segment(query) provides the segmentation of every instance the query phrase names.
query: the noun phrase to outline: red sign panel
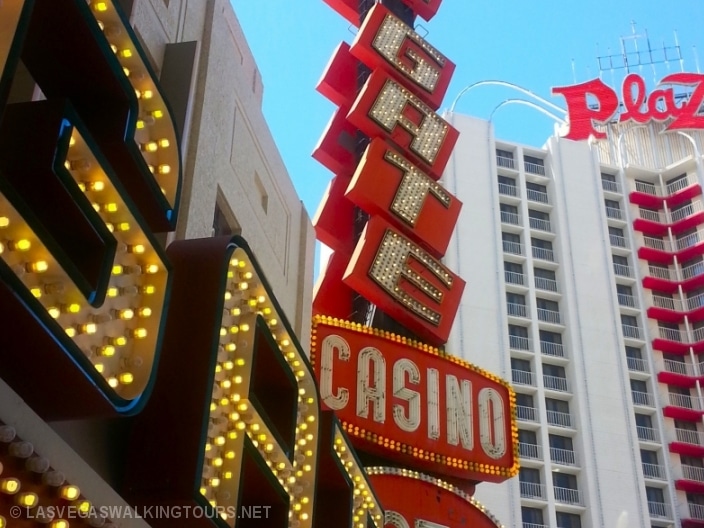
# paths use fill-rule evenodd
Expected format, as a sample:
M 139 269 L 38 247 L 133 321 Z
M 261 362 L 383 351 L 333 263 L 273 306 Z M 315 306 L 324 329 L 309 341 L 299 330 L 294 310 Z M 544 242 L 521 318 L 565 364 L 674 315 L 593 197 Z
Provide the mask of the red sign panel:
M 334 410 L 357 448 L 395 461 L 407 467 L 460 479 L 501 481 L 516 474 L 518 466 L 514 440 L 517 430 L 515 423 L 515 396 L 508 384 L 497 377 L 452 356 L 447 356 L 436 349 L 383 331 L 330 318 L 316 317 L 311 357 L 320 387 L 320 395 L 324 408 Z
M 382 140 L 378 138 L 373 140 L 367 149 L 347 190 L 347 198 L 368 213 L 382 217 L 438 258 L 444 255 L 461 209 L 461 202 L 411 162 Z
M 360 26 L 359 0 L 323 0 L 326 3 L 356 27 Z M 402 0 L 404 4 L 408 5 L 414 12 L 425 20 L 428 21 L 435 15 L 442 1 L 443 0 Z
M 409 90 L 379 69 L 371 75 L 346 118 L 370 138 L 379 137 L 388 138 L 408 154 L 429 173 L 439 178 L 444 170 L 459 135 L 458 131 L 451 126 Z
M 658 88 L 647 94 L 645 82 L 641 76 L 631 72 L 624 80 L 622 88 L 622 95 L 624 111 L 619 118 L 619 122 L 633 121 L 641 123 L 674 119 L 664 130 L 704 129 L 704 115 L 699 115 L 699 110 L 704 100 L 704 74 L 684 73 L 676 73 L 665 76 L 660 82 L 660 86 L 668 84 L 669 88 Z M 570 128 L 566 138 L 576 140 L 584 140 L 592 136 L 598 139 L 606 139 L 606 134 L 595 129 L 594 124 L 604 124 L 610 121 L 619 109 L 619 102 L 617 93 L 598 78 L 578 85 L 552 88 L 552 94 L 562 94 L 566 100 Z M 674 85 L 693 87 L 688 100 L 679 106 L 675 102 Z M 596 100 L 596 105 L 590 103 L 588 96 Z
M 395 230 L 379 216 L 370 218 L 361 236 L 343 279 L 345 283 L 417 335 L 432 344 L 439 346 L 447 341 L 461 298 L 465 282 L 419 246 Z
M 480 503 L 462 491 L 439 480 L 411 471 L 388 468 L 372 467 L 367 470 L 375 492 L 386 512 L 386 525 L 398 528 L 495 528 L 503 526 Z
M 412 28 L 396 17 L 381 4 L 376 4 L 368 15 L 351 48 L 350 52 L 372 69 L 382 69 L 394 77 L 398 82 L 406 84 L 414 93 L 434 110 L 439 107 L 446 92 L 455 67 L 453 63 L 416 33 Z

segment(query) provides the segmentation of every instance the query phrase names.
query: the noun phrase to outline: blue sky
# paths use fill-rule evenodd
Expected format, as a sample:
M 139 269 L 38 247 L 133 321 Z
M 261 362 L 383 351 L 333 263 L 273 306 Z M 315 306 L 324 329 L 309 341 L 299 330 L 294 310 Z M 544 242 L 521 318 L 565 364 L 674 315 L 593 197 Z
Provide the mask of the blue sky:
M 576 2 L 549 0 L 520 1 L 512 0 L 444 0 L 437 15 L 429 23 L 418 18 L 418 32 L 458 66 L 442 107 L 447 109 L 462 88 L 477 81 L 493 79 L 515 83 L 564 107 L 563 98 L 550 96 L 550 87 L 586 81 L 600 75 L 596 57 L 621 53 L 621 38 L 632 35 L 632 22 L 638 35 L 647 33 L 653 50 L 674 46 L 676 31 L 686 71 L 697 71 L 697 61 L 704 68 L 704 4 L 699 0 L 684 0 L 668 5 L 660 0 L 595 0 Z M 342 41 L 352 42 L 355 29 L 321 0 L 231 0 L 263 77 L 264 87 L 264 113 L 291 177 L 312 218 L 327 184 L 333 175 L 309 156 L 335 108 L 314 89 L 335 47 Z M 540 146 L 553 131 L 553 122 L 535 110 L 517 105 L 503 106 L 494 115 L 493 120 L 498 138 Z M 455 111 L 487 119 L 498 103 L 520 95 L 503 87 L 483 86 L 475 89 L 460 99 Z M 647 69 L 641 73 L 649 83 L 667 73 L 666 65 L 660 65 L 657 72 Z M 606 71 L 602 77 L 607 84 L 620 86 L 620 81 Z M 680 71 L 679 63 L 670 63 L 670 71 Z M 646 40 L 638 40 L 639 50 L 645 49 Z

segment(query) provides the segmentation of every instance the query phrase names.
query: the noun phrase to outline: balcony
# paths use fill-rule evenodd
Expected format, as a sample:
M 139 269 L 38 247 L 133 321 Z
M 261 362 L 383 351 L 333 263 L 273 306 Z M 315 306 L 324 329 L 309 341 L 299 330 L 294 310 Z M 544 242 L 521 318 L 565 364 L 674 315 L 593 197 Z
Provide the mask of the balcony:
M 561 320 L 560 313 L 557 311 L 539 308 L 537 310 L 537 315 L 539 320 L 545 322 L 556 324 L 561 324 Z
M 682 343 L 683 342 L 682 338 L 682 334 L 680 330 L 671 328 L 663 327 L 658 327 L 659 337 L 666 340 L 671 341 Z
M 535 288 L 541 290 L 553 292 L 558 293 L 558 284 L 556 280 L 552 279 L 535 276 L 534 279 Z
M 521 442 L 519 445 L 519 454 L 521 458 L 528 459 L 542 459 L 542 453 L 541 446 L 534 444 L 525 443 Z
M 541 353 L 547 356 L 558 357 L 564 358 L 566 356 L 563 344 L 544 341 L 540 341 L 540 345 Z
M 515 169 L 514 160 L 514 159 L 509 157 L 497 155 L 496 158 L 496 162 L 498 167 L 502 167 L 511 169 Z
M 692 503 L 688 503 L 688 507 L 689 513 L 690 518 L 695 519 L 700 521 L 704 521 L 704 505 L 701 505 Z
M 686 299 L 686 309 L 689 311 L 693 311 L 700 308 L 704 307 L 704 294 L 698 294 L 693 296 Z
M 704 211 L 704 208 L 701 201 L 696 201 L 685 205 L 677 209 L 672 210 L 670 213 L 670 223 L 675 223 L 700 212 Z
M 572 428 L 572 424 L 571 415 L 568 413 L 556 411 L 547 410 L 546 414 L 548 424 L 553 425 L 559 427 L 568 428 Z
M 566 378 L 555 376 L 547 375 L 543 375 L 543 381 L 545 389 L 547 389 L 562 392 L 570 392 L 569 384 Z
M 499 194 L 508 196 L 517 197 L 519 196 L 518 192 L 518 188 L 516 185 L 512 185 L 503 183 L 498 183 Z
M 698 410 L 702 410 L 701 404 L 698 398 L 693 398 L 691 395 L 674 393 L 668 393 L 668 405 L 674 406 L 686 409 Z
M 613 266 L 615 275 L 629 278 L 634 277 L 630 266 L 621 264 L 614 263 Z
M 512 382 L 515 384 L 527 385 L 532 386 L 535 384 L 533 379 L 532 372 L 528 371 L 520 370 L 516 369 L 512 369 Z
M 679 179 L 673 182 L 669 183 L 666 187 L 666 195 L 669 196 L 696 183 L 696 181 L 689 177 L 684 177 L 686 178 Z
M 641 334 L 639 327 L 630 325 L 621 324 L 624 338 L 638 339 L 638 340 L 642 339 Z
M 696 376 L 694 366 L 684 362 L 664 359 L 664 368 L 666 372 L 668 372 L 682 375 L 691 377 Z
M 583 506 L 583 504 L 580 492 L 576 489 L 558 487 L 554 487 L 554 491 L 555 501 L 565 504 L 578 505 Z
M 537 413 L 535 408 L 521 405 L 516 405 L 517 413 L 517 419 L 522 421 L 537 422 Z
M 661 480 L 665 480 L 665 473 L 664 466 L 658 464 L 654 464 L 642 462 L 642 466 L 643 474 L 645 478 Z
M 506 284 L 524 285 L 524 274 L 510 271 L 504 271 Z
M 633 404 L 635 405 L 653 407 L 654 405 L 654 399 L 650 393 L 632 390 L 632 396 Z
M 676 273 L 672 270 L 668 268 L 664 268 L 650 265 L 648 268 L 648 274 L 652 277 L 668 281 L 677 281 Z
M 550 458 L 553 463 L 570 466 L 577 466 L 577 460 L 575 452 L 571 450 L 564 449 L 551 447 L 550 450 Z
M 520 496 L 523 498 L 541 499 L 545 499 L 545 487 L 543 484 L 527 482 L 520 481 Z
M 669 241 L 657 237 L 643 236 L 644 247 L 655 250 L 660 251 L 671 253 L 672 251 L 672 247 Z
M 605 191 L 615 193 L 621 193 L 621 188 L 619 183 L 608 180 L 603 179 L 601 180 L 602 184 L 602 189 Z
M 698 446 L 704 446 L 704 433 L 698 431 L 694 431 L 686 429 L 682 429 L 676 428 L 675 431 L 676 437 L 676 441 L 687 444 Z
M 530 162 L 524 161 L 524 168 L 525 172 L 542 176 L 545 176 L 545 170 L 544 165 Z
M 525 304 L 507 302 L 507 313 L 509 316 L 520 317 L 527 317 L 527 308 Z
M 674 299 L 670 297 L 666 297 L 657 295 L 653 295 L 652 298 L 653 302 L 653 306 L 657 308 L 661 308 L 666 310 L 682 312 L 683 310 L 683 306 L 682 302 L 678 299 Z
M 548 198 L 548 194 L 542 191 L 531 189 L 527 189 L 527 199 L 530 201 L 547 204 L 549 203 Z
M 664 212 L 659 211 L 655 211 L 641 208 L 639 211 L 639 218 L 653 222 L 663 224 L 667 224 L 667 217 Z
M 704 483 L 704 468 L 686 465 L 681 466 L 683 478 L 689 480 Z
M 509 345 L 511 349 L 528 351 L 531 350 L 529 337 L 509 335 Z
M 520 214 L 504 211 L 500 212 L 501 221 L 502 223 L 514 225 L 521 225 L 520 218 Z
M 699 230 L 689 234 L 681 238 L 677 238 L 676 245 L 678 251 L 681 251 L 696 245 L 704 240 L 704 231 Z
M 551 225 L 549 220 L 540 219 L 540 218 L 529 217 L 529 224 L 531 229 L 547 232 L 552 232 Z
M 622 211 L 618 208 L 606 206 L 605 208 L 606 212 L 606 216 L 611 219 L 622 220 L 624 219 Z
M 628 370 L 634 372 L 648 372 L 647 362 L 641 358 L 627 357 Z
M 623 248 L 627 248 L 628 246 L 626 238 L 620 235 L 611 234 L 609 235 L 610 241 L 610 245 L 613 247 Z
M 701 261 L 682 268 L 682 279 L 687 280 L 704 274 L 704 262 Z
M 636 426 L 637 434 L 639 440 L 646 442 L 659 443 L 659 435 L 657 430 L 653 428 L 649 427 L 640 426 Z
M 549 526 L 548 525 L 533 523 L 522 522 L 522 528 L 549 528 Z
M 648 501 L 648 507 L 649 513 L 651 518 L 655 518 L 672 519 L 672 513 L 669 504 L 658 502 Z
M 522 249 L 522 244 L 517 242 L 507 241 L 503 240 L 503 252 L 510 254 L 521 255 L 523 254 Z
M 619 305 L 621 306 L 633 308 L 637 308 L 638 304 L 636 299 L 633 295 L 627 294 L 618 293 L 617 296 Z
M 636 181 L 636 191 L 654 196 L 659 196 L 662 194 L 658 192 L 658 188 L 654 184 L 640 181 Z

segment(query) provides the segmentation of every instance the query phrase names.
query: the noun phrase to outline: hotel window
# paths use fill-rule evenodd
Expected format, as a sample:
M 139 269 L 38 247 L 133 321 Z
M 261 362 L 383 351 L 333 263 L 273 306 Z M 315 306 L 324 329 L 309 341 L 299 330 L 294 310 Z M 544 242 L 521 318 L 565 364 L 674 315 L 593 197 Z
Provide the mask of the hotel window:
M 510 262 L 504 262 L 504 269 L 505 273 L 504 275 L 506 283 L 511 284 L 523 285 L 524 281 L 523 268 L 521 264 Z
M 496 158 L 498 167 L 503 167 L 513 169 L 514 167 L 514 157 L 513 152 L 500 149 L 496 149 Z
M 521 514 L 522 522 L 524 527 L 536 528 L 544 525 L 543 516 L 543 510 L 537 508 L 527 507 L 521 507 Z
M 692 397 L 689 389 L 684 387 L 680 387 L 672 385 L 668 385 L 668 391 L 669 403 L 677 407 L 689 409 L 693 409 Z
M 547 188 L 546 186 L 530 182 L 526 182 L 527 196 L 528 200 L 536 202 L 544 203 L 548 204 L 548 199 Z
M 627 361 L 628 369 L 631 371 L 645 372 L 646 368 L 645 363 L 642 357 L 642 352 L 640 348 L 630 346 L 626 346 L 625 349 Z
M 618 228 L 609 226 L 608 231 L 609 231 L 610 245 L 614 247 L 626 247 L 626 243 L 623 229 Z
M 525 296 L 523 295 L 507 292 L 506 294 L 507 308 L 508 316 L 526 317 L 527 313 L 525 301 Z
M 666 506 L 664 494 L 662 489 L 649 486 L 645 486 L 650 516 L 659 517 L 669 517 Z
M 510 196 L 518 196 L 517 188 L 515 179 L 508 177 L 499 175 L 498 178 L 499 193 Z
M 556 514 L 557 528 L 581 528 L 581 519 L 579 515 L 575 514 L 557 511 Z
M 620 205 L 618 201 L 610 200 L 604 200 L 607 218 L 618 219 L 622 219 L 621 211 L 620 209 Z
M 517 225 L 521 222 L 519 221 L 518 208 L 512 205 L 501 203 L 500 206 L 500 210 L 501 222 L 511 224 Z
M 619 187 L 616 181 L 616 176 L 604 173 L 601 173 L 602 186 L 603 190 L 611 192 L 619 192 Z
M 528 329 L 525 327 L 517 325 L 508 325 L 509 343 L 511 349 L 518 350 L 530 350 L 530 344 L 528 338 Z
M 522 253 L 521 242 L 520 235 L 512 233 L 508 233 L 502 232 L 502 236 L 503 250 L 506 253 L 521 255 Z
M 544 164 L 544 160 L 536 157 L 525 155 L 524 158 L 524 166 L 525 172 L 540 175 L 545 175 Z
M 553 480 L 553 484 L 555 487 L 572 490 L 577 490 L 577 480 L 576 476 L 571 474 L 558 472 L 553 472 L 552 475 Z
M 658 455 L 656 451 L 641 449 L 640 451 L 643 473 L 645 478 L 664 479 L 664 472 L 661 468 L 658 461 Z
M 666 185 L 668 188 L 668 194 L 670 194 L 685 187 L 687 182 L 687 174 L 685 173 L 666 181 Z M 669 189 L 674 188 L 674 191 Z
M 616 286 L 617 290 L 617 294 L 618 302 L 620 306 L 631 307 L 636 307 L 635 299 L 633 295 L 632 287 L 624 285 L 618 284 Z
M 529 224 L 532 229 L 540 230 L 542 231 L 551 232 L 551 227 L 549 214 L 544 212 L 535 210 L 529 209 L 528 213 L 529 217 Z
M 542 367 L 543 371 L 543 375 L 553 378 L 558 378 L 564 380 L 566 379 L 566 375 L 565 368 L 561 366 L 557 365 L 553 365 L 548 363 L 543 363 Z
M 526 360 L 515 358 L 511 358 L 512 378 L 512 382 L 516 384 L 527 385 L 533 386 L 533 379 L 530 362 Z

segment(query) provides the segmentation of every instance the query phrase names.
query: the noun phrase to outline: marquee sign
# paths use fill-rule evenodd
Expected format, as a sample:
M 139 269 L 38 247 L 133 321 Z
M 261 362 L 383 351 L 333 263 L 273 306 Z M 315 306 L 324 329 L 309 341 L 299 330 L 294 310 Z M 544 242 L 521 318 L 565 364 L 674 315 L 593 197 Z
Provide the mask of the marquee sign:
M 506 382 L 457 358 L 443 353 L 434 348 L 382 331 L 329 318 L 316 317 L 311 357 L 320 385 L 320 396 L 324 407 L 335 411 L 345 429 L 361 450 L 403 462 L 405 466 L 441 473 L 458 478 L 478 480 L 503 480 L 516 470 L 516 430 L 512 420 L 515 410 L 515 396 Z
M 339 107 L 312 155 L 335 174 L 314 220 L 317 237 L 334 251 L 318 282 L 314 299 L 315 320 L 311 356 L 320 385 L 323 407 L 334 410 L 358 451 L 411 470 L 426 471 L 452 480 L 468 490 L 477 480 L 502 481 L 518 473 L 515 397 L 507 383 L 435 348 L 447 342 L 464 288 L 464 281 L 441 262 L 459 216 L 461 203 L 438 182 L 452 153 L 459 133 L 437 113 L 455 65 L 414 31 L 408 20 L 440 2 L 403 0 L 407 7 L 391 2 L 376 2 L 365 14 L 353 44 L 342 43 L 333 53 L 317 89 Z M 355 299 L 361 297 L 419 339 L 407 338 L 349 321 L 356 308 Z M 438 526 L 414 512 L 405 520 L 387 514 L 386 526 Z M 352 23 L 360 17 L 358 2 L 325 0 Z M 483 517 L 479 511 L 466 514 L 468 520 Z
M 444 482 L 414 471 L 382 467 L 368 468 L 371 481 L 380 499 L 386 506 L 386 526 L 392 528 L 458 528 L 462 527 L 483 528 L 499 528 L 504 526 L 480 504 L 470 496 L 455 487 Z
M 652 121 L 664 121 L 672 119 L 665 130 L 704 129 L 704 115 L 699 113 L 704 99 L 704 74 L 686 73 L 673 73 L 662 78 L 658 86 L 670 86 L 666 88 L 657 88 L 648 94 L 646 90 L 645 82 L 639 74 L 631 73 L 625 77 L 622 87 L 622 100 L 619 104 L 618 94 L 599 79 L 571 86 L 553 88 L 551 93 L 564 95 L 566 101 L 568 114 L 569 130 L 565 137 L 574 140 L 584 140 L 592 136 L 596 139 L 606 139 L 606 133 L 596 129 L 594 125 L 605 124 L 611 121 L 619 110 L 624 108 L 618 118 L 619 122 L 633 121 L 640 124 Z M 679 104 L 675 100 L 674 86 L 688 87 L 692 92 L 685 101 Z M 596 104 L 591 104 L 594 99 Z

